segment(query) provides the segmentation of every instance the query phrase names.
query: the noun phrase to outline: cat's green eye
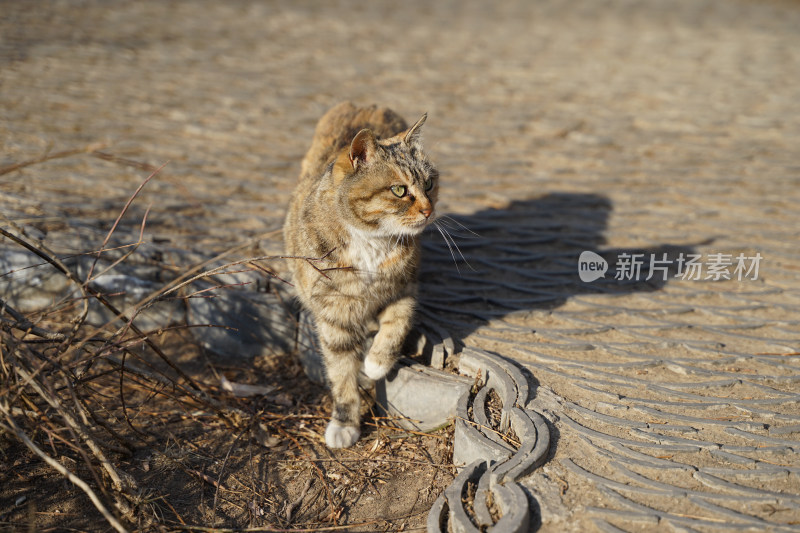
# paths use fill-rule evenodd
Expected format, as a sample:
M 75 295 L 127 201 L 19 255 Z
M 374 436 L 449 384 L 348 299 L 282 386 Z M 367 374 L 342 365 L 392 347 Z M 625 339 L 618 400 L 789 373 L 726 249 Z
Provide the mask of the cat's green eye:
M 425 190 L 426 192 L 431 190 L 433 187 L 433 180 L 432 178 L 428 178 L 425 182 Z
M 393 185 L 390 189 L 393 194 L 399 198 L 401 198 L 405 196 L 407 192 L 407 187 L 403 185 Z

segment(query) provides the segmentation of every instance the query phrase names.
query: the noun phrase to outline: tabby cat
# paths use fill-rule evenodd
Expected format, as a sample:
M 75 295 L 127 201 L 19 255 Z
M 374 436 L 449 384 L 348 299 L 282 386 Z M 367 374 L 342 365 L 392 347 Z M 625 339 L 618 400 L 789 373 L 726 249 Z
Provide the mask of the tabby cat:
M 318 122 L 311 147 L 302 162 L 300 179 L 291 201 L 284 228 L 287 254 L 312 260 L 292 260 L 293 280 L 300 301 L 313 317 L 333 398 L 333 411 L 325 433 L 326 444 L 332 448 L 350 447 L 359 439 L 360 431 L 359 371 L 372 380 L 382 379 L 392 368 L 412 324 L 417 288 L 417 274 L 420 258 L 419 234 L 433 220 L 438 191 L 438 173 L 423 151 L 419 130 L 427 119 L 424 114 L 410 129 L 401 117 L 389 109 L 375 107 L 357 108 L 349 103 L 342 103 L 329 110 Z

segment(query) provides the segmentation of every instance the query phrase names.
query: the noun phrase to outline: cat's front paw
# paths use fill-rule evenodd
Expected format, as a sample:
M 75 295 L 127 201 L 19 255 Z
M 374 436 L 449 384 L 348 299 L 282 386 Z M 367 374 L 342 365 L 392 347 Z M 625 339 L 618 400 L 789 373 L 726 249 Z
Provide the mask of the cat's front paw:
M 364 374 L 373 381 L 376 381 L 385 377 L 390 372 L 394 365 L 394 361 L 391 360 L 387 361 L 377 361 L 369 356 L 364 360 L 363 370 Z
M 330 420 L 326 428 L 325 437 L 326 445 L 330 448 L 346 448 L 351 446 L 358 441 L 360 434 L 360 429 L 355 426 L 346 426 L 335 420 Z

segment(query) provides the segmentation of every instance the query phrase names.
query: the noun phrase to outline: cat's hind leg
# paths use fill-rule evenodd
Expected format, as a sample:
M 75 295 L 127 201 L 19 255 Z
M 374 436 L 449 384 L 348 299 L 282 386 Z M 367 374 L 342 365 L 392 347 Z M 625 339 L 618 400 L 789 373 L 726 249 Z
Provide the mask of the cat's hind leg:
M 358 380 L 365 335 L 360 331 L 354 331 L 338 325 L 324 321 L 318 321 L 317 325 L 321 343 L 326 371 L 330 382 L 333 401 L 333 411 L 325 433 L 325 441 L 329 448 L 344 448 L 352 446 L 360 437 L 360 400 Z

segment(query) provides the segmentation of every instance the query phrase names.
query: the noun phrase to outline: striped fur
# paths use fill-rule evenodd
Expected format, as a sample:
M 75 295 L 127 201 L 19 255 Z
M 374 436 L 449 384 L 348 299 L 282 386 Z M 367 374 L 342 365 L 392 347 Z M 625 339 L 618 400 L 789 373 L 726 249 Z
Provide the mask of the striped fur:
M 425 115 L 410 129 L 401 117 L 389 109 L 375 107 L 357 108 L 349 103 L 342 103 L 329 110 L 319 121 L 311 147 L 303 160 L 300 179 L 289 208 L 284 228 L 287 254 L 311 260 L 293 260 L 293 279 L 299 300 L 313 315 L 331 388 L 334 407 L 325 438 L 329 447 L 347 447 L 358 441 L 360 420 L 359 409 L 358 375 L 361 368 L 372 379 L 380 379 L 391 369 L 412 324 L 416 295 L 416 279 L 420 255 L 419 234 L 433 220 L 438 190 L 438 172 L 423 152 L 420 134 Z M 379 327 L 368 353 L 365 353 L 372 323 Z

